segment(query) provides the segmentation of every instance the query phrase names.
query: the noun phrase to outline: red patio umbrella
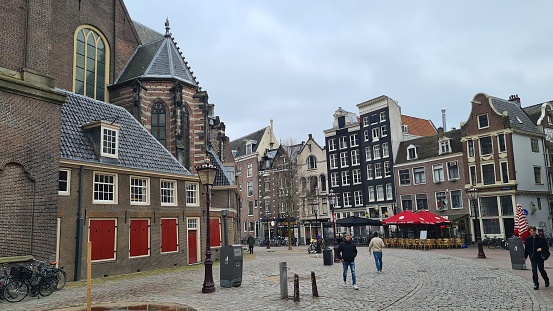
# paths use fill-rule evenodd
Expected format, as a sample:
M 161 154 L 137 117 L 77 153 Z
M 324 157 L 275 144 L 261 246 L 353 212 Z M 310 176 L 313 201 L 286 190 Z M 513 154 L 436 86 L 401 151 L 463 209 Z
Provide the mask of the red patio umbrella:
M 432 225 L 439 224 L 447 224 L 451 223 L 451 221 L 445 218 L 433 213 L 428 211 L 429 210 L 420 210 L 415 213 L 419 216 L 419 217 L 424 219 L 428 224 L 434 224 Z
M 515 230 L 518 230 L 518 234 L 524 243 L 526 236 L 527 238 L 530 234 L 528 228 L 529 227 L 526 215 L 524 213 L 520 204 L 518 202 L 516 206 L 515 223 Z
M 409 210 L 405 210 L 405 211 L 399 213 L 386 219 L 382 220 L 382 224 L 385 225 L 410 225 L 429 224 L 428 221 L 427 221 L 420 217 L 416 214 Z

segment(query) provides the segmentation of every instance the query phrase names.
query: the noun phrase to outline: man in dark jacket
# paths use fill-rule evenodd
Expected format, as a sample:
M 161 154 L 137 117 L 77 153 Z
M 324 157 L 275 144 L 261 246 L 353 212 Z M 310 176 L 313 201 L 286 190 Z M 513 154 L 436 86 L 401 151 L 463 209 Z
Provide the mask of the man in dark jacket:
M 549 287 L 549 279 L 547 273 L 544 268 L 544 261 L 541 256 L 543 252 L 548 251 L 548 244 L 546 239 L 540 236 L 536 235 L 536 226 L 529 226 L 529 230 L 530 234 L 525 240 L 525 259 L 530 257 L 534 287 L 535 291 L 539 289 L 538 275 L 537 273 L 538 269 L 545 283 L 545 287 Z
M 250 255 L 251 254 L 253 254 L 254 244 L 255 244 L 255 240 L 252 235 L 249 235 L 248 239 L 247 240 L 248 247 Z
M 341 242 L 337 249 L 338 254 L 338 258 L 339 258 L 343 265 L 343 283 L 346 287 L 347 276 L 348 266 L 351 271 L 353 288 L 357 290 L 358 288 L 356 281 L 355 268 L 355 264 L 354 260 L 357 255 L 357 250 L 356 246 L 353 242 L 350 234 L 345 234 L 345 241 Z

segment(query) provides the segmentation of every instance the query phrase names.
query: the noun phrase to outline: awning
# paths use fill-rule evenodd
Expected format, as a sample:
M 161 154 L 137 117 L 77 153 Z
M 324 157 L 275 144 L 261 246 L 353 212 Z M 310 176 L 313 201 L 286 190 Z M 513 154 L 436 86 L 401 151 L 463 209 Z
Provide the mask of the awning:
M 458 215 L 454 215 L 444 216 L 445 219 L 447 217 L 451 222 L 455 222 L 464 218 L 468 218 L 469 216 L 469 214 L 456 214 Z

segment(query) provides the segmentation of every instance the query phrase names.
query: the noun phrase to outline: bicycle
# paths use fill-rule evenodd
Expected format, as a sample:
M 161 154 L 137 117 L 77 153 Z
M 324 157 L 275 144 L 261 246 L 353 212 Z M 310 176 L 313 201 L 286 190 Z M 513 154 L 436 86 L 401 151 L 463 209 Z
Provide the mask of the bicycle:
M 51 268 L 46 268 L 39 263 L 38 265 L 32 264 L 25 266 L 12 267 L 10 271 L 9 281 L 4 288 L 3 293 L 5 299 L 10 302 L 19 302 L 29 295 L 32 297 L 37 296 L 41 296 L 45 297 L 51 295 L 56 289 L 58 283 L 57 274 Z
M 63 267 L 59 267 L 61 268 L 56 267 L 57 263 L 56 261 L 49 261 L 48 263 L 44 261 L 36 260 L 36 261 L 40 263 L 41 267 L 41 269 L 45 269 L 47 274 L 50 274 L 55 275 L 56 279 L 56 283 L 55 290 L 60 290 L 64 288 L 66 284 L 66 273 L 63 269 Z M 47 265 L 51 265 L 48 268 Z
M 488 248 L 491 249 L 497 249 L 502 248 L 507 250 L 508 248 L 509 250 L 508 244 L 508 240 L 500 238 L 493 238 L 489 240 L 488 244 Z

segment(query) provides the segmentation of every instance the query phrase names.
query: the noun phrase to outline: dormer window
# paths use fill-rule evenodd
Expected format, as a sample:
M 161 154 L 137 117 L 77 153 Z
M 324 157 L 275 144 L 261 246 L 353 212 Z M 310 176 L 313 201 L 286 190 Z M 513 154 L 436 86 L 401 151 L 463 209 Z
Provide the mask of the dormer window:
M 479 129 L 485 128 L 489 127 L 489 123 L 488 116 L 487 114 L 483 114 L 478 116 L 478 125 Z
M 90 137 L 95 147 L 95 151 L 98 155 L 102 157 L 113 158 L 118 159 L 119 133 L 120 127 L 112 121 L 95 121 L 82 127 L 85 131 Z
M 101 156 L 116 158 L 118 157 L 118 130 L 113 128 L 106 127 L 102 127 L 102 138 L 101 136 L 102 143 L 102 147 Z
M 248 154 L 252 153 L 252 145 L 254 145 L 250 142 L 247 142 L 246 145 L 246 154 Z
M 446 138 L 442 138 L 444 139 L 440 139 L 439 144 L 439 152 L 440 156 L 442 154 L 451 153 L 451 148 L 450 139 Z
M 407 148 L 407 160 L 413 160 L 418 158 L 417 151 L 417 147 L 413 145 L 412 145 Z
M 408 134 L 408 125 L 402 125 L 402 130 L 403 134 Z

